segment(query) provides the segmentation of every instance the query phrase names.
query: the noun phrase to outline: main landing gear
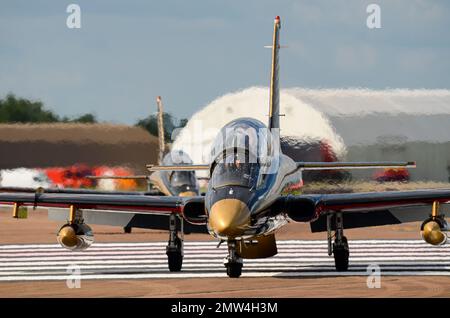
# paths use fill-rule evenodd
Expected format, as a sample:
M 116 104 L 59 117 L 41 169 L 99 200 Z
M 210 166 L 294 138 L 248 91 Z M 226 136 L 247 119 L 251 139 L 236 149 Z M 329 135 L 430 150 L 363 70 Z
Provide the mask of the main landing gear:
M 168 257 L 168 267 L 171 272 L 176 272 L 181 271 L 182 267 L 183 259 L 183 219 L 178 217 L 176 214 L 171 214 L 169 218 L 169 239 L 168 244 L 166 248 L 166 253 Z M 177 222 L 177 218 L 180 222 L 181 226 L 181 239 L 178 235 Z
M 228 256 L 224 259 L 224 264 L 227 270 L 227 275 L 231 278 L 237 278 L 241 276 L 243 264 L 242 258 L 239 255 L 236 250 L 236 241 L 228 241 L 228 252 L 229 252 Z
M 334 254 L 335 266 L 337 271 L 347 271 L 349 264 L 349 248 L 347 239 L 344 235 L 343 230 L 343 220 L 342 213 L 338 213 L 332 214 L 327 215 L 327 221 L 328 243 L 328 255 Z M 331 223 L 334 216 L 335 220 L 335 240 L 332 244 L 332 236 L 331 232 L 332 230 Z

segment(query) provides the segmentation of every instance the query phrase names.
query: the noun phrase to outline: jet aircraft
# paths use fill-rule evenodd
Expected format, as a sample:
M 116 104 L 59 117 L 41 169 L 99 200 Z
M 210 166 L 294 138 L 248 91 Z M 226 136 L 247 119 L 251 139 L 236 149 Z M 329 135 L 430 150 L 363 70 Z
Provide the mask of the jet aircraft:
M 442 206 L 450 203 L 450 189 L 426 189 L 422 190 L 339 194 L 290 194 L 285 191 L 290 185 L 302 183 L 302 171 L 313 170 L 336 170 L 379 168 L 402 168 L 415 167 L 415 162 L 296 162 L 282 153 L 279 144 L 280 113 L 279 70 L 280 32 L 281 24 L 280 18 L 276 16 L 273 27 L 271 76 L 268 125 L 249 117 L 237 119 L 224 126 L 219 133 L 212 147 L 210 163 L 206 164 L 177 164 L 147 165 L 150 172 L 173 172 L 203 170 L 209 171 L 210 179 L 205 196 L 153 196 L 124 194 L 78 193 L 50 193 L 39 191 L 35 193 L 0 192 L 0 203 L 13 205 L 13 216 L 17 216 L 19 206 L 41 206 L 50 208 L 49 217 L 68 221 L 58 233 L 58 240 L 62 246 L 74 250 L 81 250 L 89 247 L 93 241 L 92 231 L 87 224 L 105 224 L 122 226 L 131 222 L 133 227 L 156 228 L 166 225 L 169 231 L 168 257 L 169 269 L 176 272 L 182 269 L 183 247 L 183 232 L 187 224 L 207 231 L 222 244 L 227 244 L 228 252 L 224 264 L 229 277 L 238 277 L 242 274 L 243 259 L 271 257 L 277 253 L 275 232 L 289 222 L 302 222 L 310 224 L 312 232 L 327 232 L 328 254 L 334 256 L 336 271 L 346 271 L 349 266 L 349 245 L 344 233 L 344 229 L 422 221 L 421 232 L 424 240 L 431 245 L 446 244 L 448 228 Z
M 199 194 L 199 189 L 196 176 L 194 171 L 157 171 L 147 175 L 113 176 L 88 176 L 87 178 L 96 180 L 109 179 L 137 179 L 146 180 L 149 185 L 149 192 L 161 195 L 174 196 L 195 196 Z M 192 161 L 188 154 L 181 150 L 173 150 L 166 154 L 165 153 L 164 125 L 163 118 L 163 108 L 161 95 L 156 98 L 158 110 L 158 116 L 157 120 L 158 128 L 158 141 L 159 147 L 158 164 L 168 165 L 179 164 L 192 164 Z M 151 191 L 152 189 L 158 192 Z

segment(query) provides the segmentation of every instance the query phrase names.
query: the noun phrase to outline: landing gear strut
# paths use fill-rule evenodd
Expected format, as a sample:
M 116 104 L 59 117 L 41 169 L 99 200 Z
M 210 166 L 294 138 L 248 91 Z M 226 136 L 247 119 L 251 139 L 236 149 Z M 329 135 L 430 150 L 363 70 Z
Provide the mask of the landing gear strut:
M 224 263 L 225 266 L 227 270 L 227 275 L 231 278 L 237 278 L 241 276 L 243 264 L 242 258 L 239 256 L 236 250 L 236 241 L 229 241 L 228 244 L 228 249 L 229 255 L 225 258 Z
M 183 259 L 183 219 L 178 217 L 176 214 L 171 214 L 169 218 L 169 239 L 168 244 L 166 248 L 166 253 L 168 257 L 168 264 L 170 272 L 176 272 L 181 271 Z M 177 217 L 180 221 L 181 225 L 181 239 L 178 235 L 177 224 Z
M 347 271 L 349 264 L 349 248 L 347 239 L 344 235 L 343 230 L 343 220 L 342 213 L 339 212 L 333 215 L 329 214 L 327 217 L 328 244 L 328 253 L 329 255 L 333 254 L 335 261 L 335 267 L 337 271 Z M 331 242 L 332 238 L 331 231 L 331 220 L 334 215 L 335 219 L 335 239 L 334 243 Z

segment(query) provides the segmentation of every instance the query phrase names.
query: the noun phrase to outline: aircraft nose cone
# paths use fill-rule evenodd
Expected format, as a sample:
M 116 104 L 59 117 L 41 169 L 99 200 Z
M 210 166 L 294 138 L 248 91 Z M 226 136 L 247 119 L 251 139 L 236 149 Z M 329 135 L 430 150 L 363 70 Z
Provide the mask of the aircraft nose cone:
M 236 199 L 222 199 L 213 204 L 210 211 L 209 220 L 209 226 L 214 232 L 220 236 L 225 236 L 231 238 L 242 235 L 245 229 L 250 224 L 250 211 L 245 203 Z

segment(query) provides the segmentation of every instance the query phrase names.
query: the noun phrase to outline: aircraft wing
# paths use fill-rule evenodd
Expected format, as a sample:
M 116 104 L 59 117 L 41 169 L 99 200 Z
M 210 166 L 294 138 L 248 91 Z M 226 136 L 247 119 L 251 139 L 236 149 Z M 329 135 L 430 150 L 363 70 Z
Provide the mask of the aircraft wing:
M 311 224 L 311 228 L 313 232 L 326 231 L 326 214 L 342 212 L 344 221 L 344 228 L 352 228 L 404 223 L 418 221 L 423 221 L 430 217 L 433 203 L 438 202 L 443 206 L 450 204 L 450 189 L 429 189 L 423 190 L 380 192 L 337 194 L 321 194 L 284 196 L 280 198 L 282 209 L 294 220 L 300 221 L 308 219 L 316 219 Z
M 145 166 L 147 167 L 147 168 L 150 172 L 159 171 L 188 171 L 205 170 L 209 170 L 210 166 L 206 164 L 201 164 L 195 165 L 191 164 L 181 165 L 157 165 L 149 164 Z
M 82 212 L 83 218 L 87 224 L 98 224 L 135 227 L 154 229 L 168 229 L 169 225 L 169 215 L 173 213 L 183 215 L 187 206 L 191 210 L 197 210 L 199 216 L 203 211 L 204 201 L 204 197 L 180 197 L 158 196 L 131 194 L 110 194 L 88 193 L 81 191 L 77 193 L 73 191 L 48 193 L 36 191 L 35 193 L 25 192 L 0 192 L 0 204 L 4 205 L 32 207 L 43 207 L 49 209 L 49 219 L 64 221 L 69 219 L 69 209 L 73 207 Z M 186 222 L 187 232 L 206 232 L 206 227 L 203 225 L 192 225 Z
M 159 195 L 161 194 L 158 190 L 152 191 L 147 191 L 143 192 L 139 191 L 119 191 L 95 190 L 87 189 L 79 188 L 81 189 L 75 188 L 43 188 L 21 187 L 0 187 L 0 193 L 6 192 L 13 193 L 34 193 L 38 192 L 47 193 L 54 193 L 77 194 L 90 194 L 113 195 Z
M 416 168 L 416 162 L 388 162 L 383 161 L 383 162 L 296 162 L 297 169 L 302 170 L 334 170 L 351 169 L 390 168 Z

